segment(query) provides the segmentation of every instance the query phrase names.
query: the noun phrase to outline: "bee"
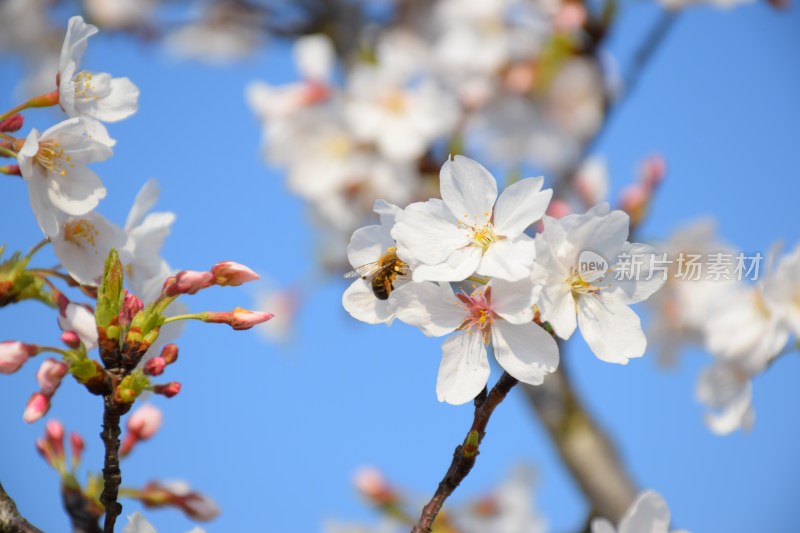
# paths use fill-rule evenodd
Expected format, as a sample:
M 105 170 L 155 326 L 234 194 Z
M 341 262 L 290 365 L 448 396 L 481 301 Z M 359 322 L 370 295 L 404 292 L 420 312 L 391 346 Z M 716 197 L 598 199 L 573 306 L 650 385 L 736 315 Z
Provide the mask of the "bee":
M 377 261 L 363 265 L 345 274 L 345 278 L 349 278 L 360 277 L 365 280 L 368 280 L 375 296 L 381 300 L 387 300 L 391 292 L 395 288 L 393 284 L 398 277 L 405 277 L 410 273 L 407 264 L 398 258 L 396 254 L 396 247 L 390 247 Z

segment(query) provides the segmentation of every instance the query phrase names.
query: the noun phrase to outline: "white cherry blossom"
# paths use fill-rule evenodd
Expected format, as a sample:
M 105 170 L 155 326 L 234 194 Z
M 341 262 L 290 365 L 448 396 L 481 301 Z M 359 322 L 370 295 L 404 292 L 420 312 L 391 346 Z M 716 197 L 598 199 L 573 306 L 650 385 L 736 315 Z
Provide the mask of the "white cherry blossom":
M 703 371 L 699 378 L 696 389 L 696 398 L 709 409 L 704 419 L 707 426 L 714 433 L 720 435 L 726 435 L 741 428 L 747 430 L 751 428 L 755 420 L 755 414 L 752 404 L 752 370 L 738 361 L 716 360 L 714 364 Z
M 609 212 L 608 204 L 602 203 L 582 215 L 569 215 L 557 220 L 544 216 L 544 231 L 536 236 L 537 262 L 547 271 L 547 277 L 539 304 L 543 320 L 548 321 L 558 336 L 567 340 L 578 326 L 584 338 L 597 357 L 608 362 L 626 364 L 628 359 L 643 356 L 647 343 L 637 314 L 627 306 L 643 301 L 663 285 L 664 279 L 658 275 L 649 276 L 652 263 L 648 260 L 654 249 L 645 245 L 627 242 L 629 227 L 629 216 L 621 211 Z M 579 263 L 582 252 L 589 252 L 607 261 L 608 271 L 588 273 L 581 270 Z M 641 265 L 638 273 L 618 271 L 617 261 L 624 255 L 640 257 Z
M 75 280 L 84 285 L 97 286 L 102 278 L 105 261 L 112 248 L 120 251 L 120 260 L 124 263 L 130 258 L 124 249 L 128 240 L 124 231 L 97 212 L 90 212 L 85 215 L 67 217 L 61 225 L 59 233 L 51 239 L 54 251 L 63 266 Z
M 764 295 L 768 304 L 776 315 L 791 331 L 794 335 L 800 337 L 800 244 L 791 253 L 782 259 L 764 282 Z
M 591 526 L 592 533 L 669 533 L 670 511 L 662 496 L 651 490 L 641 492 L 621 520 L 618 528 L 605 518 L 597 518 L 592 521 Z M 683 530 L 672 533 L 689 533 Z
M 98 32 L 97 27 L 86 23 L 81 16 L 72 16 L 69 21 L 66 36 L 62 47 L 59 65 L 59 103 L 69 117 L 84 117 L 89 132 L 93 137 L 112 146 L 115 142 L 110 139 L 104 127 L 96 121 L 111 122 L 119 121 L 135 113 L 138 107 L 139 89 L 127 78 L 113 78 L 108 73 L 94 73 L 79 69 L 82 58 L 86 50 L 89 38 Z
M 418 281 L 462 281 L 474 273 L 512 281 L 529 277 L 536 252 L 534 241 L 523 232 L 543 216 L 552 195 L 552 189 L 542 190 L 543 178 L 527 178 L 512 184 L 498 198 L 496 180 L 481 164 L 462 156 L 456 156 L 454 160 L 445 163 L 440 172 L 441 200 L 435 199 L 409 205 L 398 217 L 392 235 L 398 243 L 398 254 L 402 259 L 408 253 L 421 263 L 413 269 L 413 280 Z
M 64 215 L 83 215 L 94 209 L 106 194 L 106 190 L 98 176 L 85 166 L 90 163 L 107 159 L 112 153 L 108 146 L 90 137 L 87 131 L 85 122 L 79 118 L 72 118 L 56 124 L 41 134 L 35 129 L 31 130 L 18 154 L 18 161 L 23 178 L 27 182 L 31 206 L 41 229 L 47 236 L 52 237 L 58 234 Z
M 390 231 L 394 224 L 397 213 L 401 211 L 397 206 L 379 200 L 375 202 L 374 210 L 380 217 L 380 224 L 363 227 L 355 231 L 347 248 L 348 258 L 353 268 L 357 269 L 375 262 L 390 249 L 397 246 L 391 236 Z M 400 276 L 393 283 L 395 290 L 388 295 L 388 299 L 380 299 L 376 296 L 368 279 L 357 278 L 343 294 L 342 303 L 345 309 L 355 318 L 361 321 L 372 324 L 383 323 L 391 324 L 395 317 L 394 308 L 394 300 L 397 293 L 397 289 L 409 281 Z
M 92 309 L 83 305 L 70 302 L 59 312 L 57 318 L 60 329 L 65 332 L 73 332 L 78 335 L 79 339 L 84 345 L 87 351 L 92 349 L 98 346 L 98 336 L 96 322 L 94 313 Z
M 443 356 L 437 379 L 438 400 L 453 404 L 463 404 L 475 398 L 487 384 L 490 371 L 486 346 L 491 342 L 495 359 L 513 377 L 528 384 L 540 385 L 546 375 L 556 370 L 559 360 L 558 348 L 552 336 L 533 321 L 533 306 L 541 290 L 532 276 L 514 283 L 494 278 L 485 286 L 477 288 L 470 294 L 454 294 L 449 284 L 425 282 L 407 284 L 394 292 L 395 313 L 400 320 L 418 327 L 428 336 L 441 336 L 458 331 L 442 343 Z
M 128 522 L 122 530 L 122 533 L 157 533 L 156 529 L 140 512 L 136 512 L 128 517 Z M 187 533 L 204 533 L 206 530 L 196 527 L 191 530 Z

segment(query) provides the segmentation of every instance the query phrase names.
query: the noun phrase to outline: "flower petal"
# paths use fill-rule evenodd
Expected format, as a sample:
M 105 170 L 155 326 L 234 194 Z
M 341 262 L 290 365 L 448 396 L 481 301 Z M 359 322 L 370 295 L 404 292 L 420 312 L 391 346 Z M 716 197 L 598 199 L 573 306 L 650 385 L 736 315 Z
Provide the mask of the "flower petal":
M 467 316 L 467 312 L 460 302 L 455 296 L 449 284 L 439 284 L 427 282 L 412 282 L 399 287 L 393 292 L 391 297 L 397 317 L 404 322 L 420 328 L 427 336 L 441 336 L 453 331 L 461 325 Z
M 626 305 L 615 298 L 602 295 L 587 295 L 578 297 L 578 322 L 582 335 L 596 356 L 602 360 L 613 363 L 626 364 L 630 358 L 640 357 L 644 354 L 647 344 L 638 315 Z
M 497 197 L 497 184 L 495 178 L 480 164 L 468 158 L 456 155 L 453 161 L 447 161 L 443 166 L 440 173 L 440 184 L 441 198 L 456 218 L 461 222 L 469 226 L 476 225 L 482 226 L 490 220 L 494 204 Z
M 628 305 L 641 302 L 649 297 L 665 284 L 668 273 L 653 272 L 653 267 L 657 258 L 654 247 L 638 243 L 626 243 L 621 251 L 631 257 L 626 271 L 613 272 L 617 268 L 614 261 L 618 258 L 609 258 L 609 266 L 612 271 L 606 277 L 613 285 L 607 292 L 614 295 L 621 301 Z M 638 264 L 642 267 L 640 268 L 633 267 Z
M 594 518 L 591 523 L 591 533 L 617 533 L 616 529 L 610 521 L 604 518 Z
M 670 513 L 666 503 L 661 495 L 651 490 L 649 490 L 640 494 L 621 520 L 619 526 L 619 533 L 668 533 L 670 521 Z
M 415 282 L 430 281 L 451 281 L 455 282 L 464 280 L 474 273 L 481 260 L 481 250 L 475 247 L 467 247 L 454 250 L 448 257 L 445 262 L 437 265 L 429 265 L 421 264 L 414 267 L 413 274 L 413 278 Z
M 389 309 L 390 304 L 389 300 L 380 300 L 374 294 L 369 282 L 362 279 L 356 279 L 345 291 L 342 298 L 342 302 L 343 306 L 348 313 L 356 319 L 369 324 L 390 323 L 394 318 Z
M 491 290 L 491 309 L 505 320 L 513 324 L 522 324 L 533 321 L 533 305 L 541 290 L 541 286 L 538 286 L 530 276 L 518 281 L 510 282 L 499 279 L 494 279 L 490 282 Z
M 559 356 L 558 347 L 554 339 L 543 328 L 532 322 L 520 325 L 516 325 L 503 321 L 498 321 L 493 324 L 492 331 L 492 338 L 495 357 L 500 365 L 511 375 L 520 381 L 533 385 L 540 385 L 546 375 L 555 371 L 559 363 Z
M 481 335 L 473 332 L 460 332 L 445 340 L 442 345 L 442 351 L 443 355 L 438 374 L 436 390 L 439 401 L 445 402 L 455 405 L 459 405 L 470 401 L 476 397 L 482 390 L 486 386 L 490 372 L 486 351 Z
M 525 229 L 538 220 L 544 215 L 553 193 L 552 189 L 541 191 L 544 179 L 539 177 L 537 178 L 527 178 L 514 183 L 505 189 L 498 198 L 494 211 L 494 227 L 497 234 L 509 237 L 514 237 L 523 233 Z
M 541 310 L 541 316 L 543 320 L 549 322 L 556 334 L 561 338 L 565 340 L 569 339 L 577 326 L 575 302 L 569 287 L 566 283 L 544 285 L 538 304 Z
M 441 201 L 430 200 L 426 202 L 413 203 L 396 215 L 396 221 L 391 234 L 397 242 L 402 257 L 402 249 L 407 249 L 408 253 L 423 263 L 430 265 L 435 265 L 444 262 L 452 251 L 466 246 L 470 243 L 467 235 L 458 228 L 456 221 Z
M 381 225 L 370 225 L 356 230 L 353 234 L 347 248 L 348 259 L 353 267 L 357 268 L 376 261 L 386 252 L 389 247 L 394 247 L 395 243 Z
M 57 176 L 50 173 L 48 181 L 48 198 L 55 207 L 71 215 L 84 215 L 96 207 L 101 199 L 105 198 L 106 190 L 97 174 L 85 167 L 76 167 L 69 170 L 65 176 Z
M 141 223 L 146 213 L 154 206 L 158 199 L 160 193 L 157 182 L 153 177 L 143 185 L 137 194 L 129 213 L 124 227 L 127 232 Z
M 536 252 L 535 241 L 529 237 L 520 235 L 516 240 L 503 239 L 492 244 L 483 255 L 477 270 L 478 274 L 503 279 L 509 281 L 515 281 L 531 276 L 531 266 L 534 260 Z

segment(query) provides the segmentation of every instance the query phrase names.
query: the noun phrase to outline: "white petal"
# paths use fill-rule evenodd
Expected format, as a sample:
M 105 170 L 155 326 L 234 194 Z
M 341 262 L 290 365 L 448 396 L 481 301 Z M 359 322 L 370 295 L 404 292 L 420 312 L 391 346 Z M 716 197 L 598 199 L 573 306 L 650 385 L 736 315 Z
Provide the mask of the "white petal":
M 490 282 L 491 290 L 491 304 L 492 310 L 505 320 L 513 324 L 521 324 L 533 321 L 533 305 L 542 288 L 536 285 L 533 278 L 529 277 L 518 281 L 510 282 L 499 279 L 494 279 Z
M 63 331 L 73 331 L 77 334 L 87 350 L 91 350 L 98 345 L 98 333 L 94 313 L 82 305 L 71 303 L 65 308 L 65 317 L 58 313 L 57 318 L 59 326 Z
M 98 32 L 98 28 L 90 24 L 85 23 L 82 17 L 78 16 L 74 16 L 69 19 L 65 39 L 62 46 L 59 69 L 60 73 L 65 68 L 68 61 L 73 61 L 76 65 L 79 64 L 87 46 L 87 39 Z
M 426 282 L 419 283 L 410 282 L 395 290 L 391 296 L 397 317 L 408 324 L 418 327 L 428 336 L 441 336 L 453 331 L 463 323 L 467 315 L 467 311 L 453 293 L 449 285 Z
M 85 167 L 76 167 L 69 170 L 65 176 L 56 176 L 51 173 L 48 180 L 48 198 L 55 207 L 71 215 L 84 215 L 96 207 L 101 199 L 105 198 L 106 190 L 98 176 L 92 171 Z
M 511 375 L 520 381 L 533 385 L 538 385 L 542 383 L 546 375 L 555 371 L 558 366 L 559 358 L 558 346 L 550 334 L 533 322 L 516 325 L 501 320 L 494 323 L 492 329 L 492 339 L 495 357 L 500 365 Z
M 42 231 L 49 237 L 55 237 L 59 232 L 64 219 L 66 219 L 67 215 L 54 207 L 48 196 L 49 182 L 45 179 L 37 176 L 28 181 L 28 186 L 29 198 L 32 210 Z
M 613 363 L 627 364 L 629 358 L 641 357 L 644 353 L 647 344 L 638 315 L 630 308 L 614 298 L 595 295 L 581 295 L 578 299 L 578 322 L 582 335 L 596 356 L 602 360 Z
M 529 277 L 531 273 L 531 266 L 536 255 L 535 241 L 527 236 L 521 236 L 514 240 L 505 239 L 492 243 L 483 255 L 477 270 L 479 275 L 494 277 L 510 281 L 514 281 Z
M 473 400 L 482 390 L 486 385 L 490 373 L 490 369 L 485 348 L 480 334 L 473 332 L 460 332 L 445 340 L 442 345 L 442 351 L 443 355 L 438 374 L 436 390 L 439 401 L 447 402 L 456 406 Z
M 371 287 L 370 283 L 362 279 L 357 279 L 345 291 L 342 298 L 342 303 L 346 311 L 352 316 L 358 320 L 372 324 L 391 322 L 393 315 L 389 310 L 390 300 L 381 300 L 376 297 Z M 393 297 L 394 292 L 390 297 Z
M 670 513 L 666 503 L 660 495 L 652 490 L 648 490 L 640 494 L 620 522 L 619 527 L 619 533 L 669 533 Z
M 523 233 L 525 229 L 538 220 L 544 215 L 553 193 L 552 189 L 541 191 L 544 179 L 540 177 L 523 179 L 507 187 L 500 195 L 495 206 L 493 223 L 496 233 L 507 237 L 514 237 Z
M 538 304 L 541 310 L 542 319 L 550 323 L 555 333 L 561 338 L 565 340 L 569 339 L 577 327 L 576 310 L 575 302 L 570 289 L 566 282 L 560 282 L 556 284 L 545 285 L 542 291 Z
M 397 214 L 403 210 L 399 207 L 385 201 L 386 200 L 379 199 L 374 202 L 373 208 L 373 212 L 379 215 L 381 223 L 387 233 L 390 233 L 394 225 Z
M 469 245 L 469 240 L 465 233 L 460 230 L 452 217 L 441 202 L 426 202 L 412 204 L 396 215 L 396 222 L 392 231 L 392 237 L 398 242 L 398 248 L 405 248 L 413 256 L 425 264 L 434 265 L 444 262 L 452 251 Z
M 579 252 L 588 250 L 597 253 L 612 265 L 617 263 L 617 256 L 626 243 L 629 232 L 629 215 L 621 210 L 616 210 L 600 217 L 588 217 L 581 215 L 580 223 L 570 231 L 570 238 L 580 248 Z
M 425 281 L 451 281 L 455 282 L 464 280 L 473 274 L 481 261 L 481 250 L 475 247 L 469 246 L 467 247 L 455 250 L 447 257 L 446 261 L 437 265 L 429 265 L 421 264 L 416 266 L 413 271 L 413 279 L 418 282 Z
M 87 110 L 87 114 L 92 117 L 105 122 L 113 122 L 121 120 L 130 116 L 136 112 L 138 108 L 138 100 L 140 92 L 137 86 L 127 78 L 112 78 L 110 81 L 110 91 L 108 95 L 95 101 L 91 108 Z
M 389 247 L 395 246 L 394 241 L 381 225 L 370 225 L 356 230 L 353 234 L 347 248 L 348 258 L 354 269 L 376 261 L 385 253 Z
M 456 155 L 453 161 L 447 161 L 443 166 L 440 173 L 440 184 L 441 198 L 459 221 L 468 225 L 483 225 L 490 220 L 494 204 L 497 197 L 497 184 L 495 178 L 480 164 L 468 158 Z
M 132 515 L 128 517 L 128 522 L 121 532 L 123 533 L 157 533 L 157 531 L 138 511 Z
M 591 533 L 617 533 L 616 529 L 610 521 L 604 518 L 594 518 L 591 523 Z
M 630 264 L 636 264 L 641 260 L 641 269 L 637 272 L 630 268 L 625 272 L 619 272 L 621 279 L 617 279 L 617 272 L 615 272 L 615 263 L 611 261 L 609 266 L 613 270 L 605 278 L 612 283 L 612 287 L 608 292 L 614 294 L 616 298 L 628 305 L 638 303 L 645 300 L 663 286 L 666 281 L 666 274 L 653 271 L 654 262 L 657 258 L 654 247 L 638 243 L 625 243 L 622 251 L 631 257 Z
M 297 39 L 292 52 L 299 71 L 304 78 L 315 81 L 324 82 L 329 79 L 335 62 L 335 53 L 330 39 L 324 35 L 319 34 L 307 36 Z
M 151 178 L 142 186 L 137 195 L 130 210 L 124 226 L 126 231 L 130 231 L 132 228 L 141 224 L 146 212 L 152 208 L 158 200 L 160 193 L 156 179 Z

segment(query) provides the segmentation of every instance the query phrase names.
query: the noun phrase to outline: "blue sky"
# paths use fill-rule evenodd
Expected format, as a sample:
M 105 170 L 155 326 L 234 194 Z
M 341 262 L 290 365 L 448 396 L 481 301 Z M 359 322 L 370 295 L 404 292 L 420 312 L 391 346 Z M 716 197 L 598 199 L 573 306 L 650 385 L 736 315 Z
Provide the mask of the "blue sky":
M 358 324 L 340 308 L 344 279 L 313 285 L 298 318 L 295 343 L 277 348 L 252 332 L 234 332 L 222 326 L 189 323 L 180 342 L 180 359 L 163 377 L 181 381 L 185 389 L 174 400 L 154 399 L 166 417 L 162 431 L 123 463 L 124 482 L 139 486 L 150 479 L 184 479 L 213 497 L 224 512 L 208 531 L 318 531 L 324 519 L 369 520 L 374 518 L 352 490 L 351 477 L 358 465 L 373 464 L 421 499 L 431 495 L 471 420 L 471 407 L 439 404 L 434 390 L 441 343 L 399 323 L 389 328 Z M 800 227 L 793 219 L 800 186 L 795 178 L 800 118 L 800 17 L 795 9 L 782 14 L 760 4 L 727 11 L 698 8 L 684 14 L 631 97 L 617 115 L 597 150 L 608 158 L 616 192 L 633 178 L 638 163 L 652 152 L 665 155 L 670 172 L 641 235 L 645 238 L 664 238 L 677 226 L 707 213 L 717 218 L 722 237 L 746 251 L 766 251 L 777 240 L 793 247 L 800 241 Z M 158 209 L 175 211 L 178 217 L 163 254 L 176 269 L 204 269 L 225 258 L 242 262 L 282 284 L 301 282 L 314 271 L 316 242 L 302 203 L 288 194 L 279 172 L 265 167 L 259 159 L 260 130 L 243 101 L 244 85 L 252 79 L 288 82 L 295 76 L 285 47 L 280 42 L 251 60 L 221 69 L 175 61 L 156 46 L 133 44 L 123 36 L 99 36 L 91 41 L 85 65 L 132 79 L 141 88 L 140 113 L 109 128 L 118 142 L 113 159 L 95 166 L 110 191 L 99 211 L 121 225 L 137 190 L 150 177 L 158 178 L 162 192 Z M 800 429 L 794 421 L 800 398 L 798 356 L 785 357 L 754 381 L 756 422 L 753 432 L 717 438 L 706 429 L 694 393 L 696 377 L 711 359 L 700 351 L 688 351 L 677 369 L 667 372 L 657 367 L 652 353 L 623 367 L 601 363 L 577 337 L 563 356 L 591 410 L 616 440 L 638 484 L 662 492 L 672 509 L 675 525 L 696 532 L 794 532 L 800 513 L 794 499 L 800 488 Z M 538 423 L 516 393 L 494 415 L 476 468 L 452 499 L 457 502 L 492 489 L 516 463 L 531 463 L 538 471 L 537 504 L 556 532 L 576 529 L 587 508 Z M 38 456 L 33 445 L 44 424 L 23 425 L 21 417 L 27 396 L 36 389 L 33 363 L 15 375 L 2 377 L 0 388 L 0 479 L 26 515 L 45 531 L 67 530 L 55 475 Z M 100 402 L 68 379 L 57 394 L 50 414 L 87 438 L 86 467 L 101 469 Z M 21 179 L 0 178 L 0 239 L 11 249 L 26 249 L 41 238 Z M 0 338 L 55 345 L 59 334 L 52 312 L 32 302 L 0 310 Z M 246 288 L 216 288 L 186 300 L 194 311 L 254 306 L 254 292 Z M 656 9 L 636 4 L 628 9 L 610 46 L 624 58 Z M 6 56 L 0 59 L 0 108 L 10 108 L 20 62 Z M 192 523 L 171 510 L 146 513 L 161 532 L 187 531 Z M 43 110 L 28 113 L 28 125 L 44 128 L 60 118 Z M 38 258 L 44 266 L 56 262 L 48 250 Z M 124 501 L 126 514 L 138 507 Z

